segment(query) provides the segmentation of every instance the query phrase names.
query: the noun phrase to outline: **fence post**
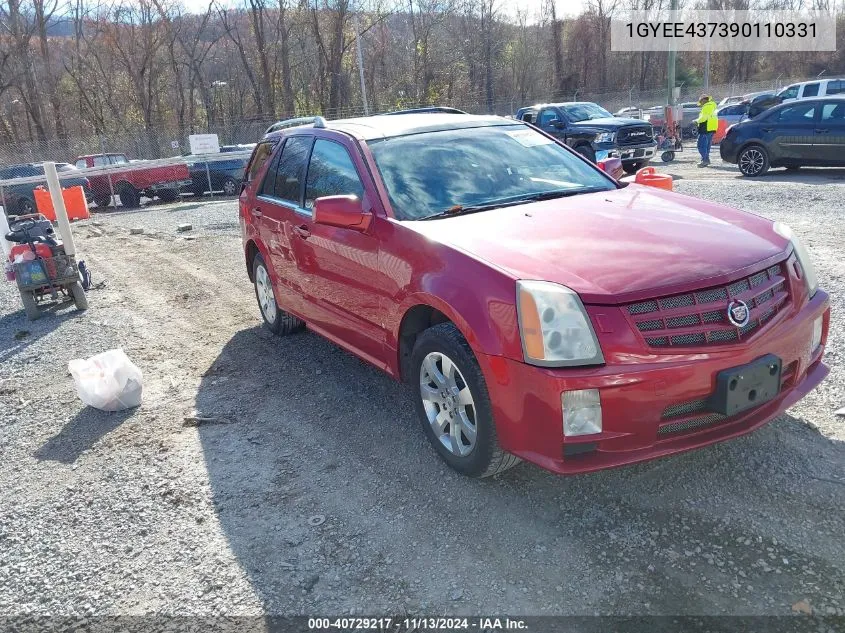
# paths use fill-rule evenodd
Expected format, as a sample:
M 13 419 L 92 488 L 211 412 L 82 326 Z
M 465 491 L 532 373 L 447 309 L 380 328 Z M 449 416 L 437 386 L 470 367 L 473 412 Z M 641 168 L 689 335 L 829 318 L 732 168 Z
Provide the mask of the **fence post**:
M 109 185 L 111 205 L 117 206 L 111 173 L 107 173 L 107 177 Z M 106 156 L 104 139 L 101 134 L 99 137 L 100 142 L 101 154 L 103 155 L 103 159 L 106 160 Z M 97 202 L 95 199 L 95 203 Z

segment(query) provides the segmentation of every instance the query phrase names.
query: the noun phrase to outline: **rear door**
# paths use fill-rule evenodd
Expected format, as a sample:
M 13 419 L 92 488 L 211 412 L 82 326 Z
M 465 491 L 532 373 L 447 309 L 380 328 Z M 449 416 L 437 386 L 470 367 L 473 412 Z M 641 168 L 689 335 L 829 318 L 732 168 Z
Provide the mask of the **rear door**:
M 816 126 L 817 102 L 810 102 L 796 101 L 769 114 L 761 123 L 761 128 L 772 160 L 779 160 L 808 162 L 813 160 L 813 146 L 816 134 L 815 130 Z
M 307 307 L 304 300 L 304 289 L 308 281 L 298 269 L 292 242 L 292 228 L 300 223 L 302 218 L 309 216 L 310 212 L 302 207 L 305 169 L 313 140 L 312 136 L 300 135 L 285 138 L 284 144 L 276 154 L 266 173 L 255 201 L 255 206 L 251 213 L 259 219 L 261 237 L 271 260 L 268 264 L 272 270 L 279 305 L 286 310 L 290 310 L 305 318 Z
M 845 166 L 845 99 L 838 99 L 824 102 L 821 104 L 818 124 L 815 131 L 816 135 L 813 149 L 817 159 L 826 165 L 835 166 Z
M 376 198 L 372 182 L 359 154 L 346 145 L 329 138 L 317 138 L 312 149 L 305 183 L 304 208 L 309 212 L 298 217 L 292 233 L 293 247 L 302 276 L 308 282 L 304 290 L 308 305 L 306 319 L 311 327 L 348 346 L 378 366 L 384 367 L 384 348 L 385 340 L 383 298 L 389 285 L 378 264 L 379 245 L 375 229 L 376 217 L 366 232 L 317 224 L 312 221 L 311 214 L 316 198 L 338 195 L 353 195 L 362 201 L 364 210 L 377 216 L 380 212 L 373 203 Z

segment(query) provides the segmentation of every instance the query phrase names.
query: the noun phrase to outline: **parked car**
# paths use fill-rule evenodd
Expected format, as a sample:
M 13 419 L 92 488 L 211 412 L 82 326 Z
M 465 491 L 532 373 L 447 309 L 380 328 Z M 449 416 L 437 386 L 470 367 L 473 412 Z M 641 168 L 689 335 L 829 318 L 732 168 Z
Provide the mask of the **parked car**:
M 785 167 L 789 169 L 797 169 L 803 166 L 824 166 L 845 167 L 845 96 L 807 99 L 785 103 L 769 109 L 752 119 L 737 124 L 729 128 L 720 146 L 720 153 L 723 160 L 738 165 L 742 174 L 751 177 L 762 176 L 772 167 Z
M 718 102 L 718 106 L 721 107 L 725 106 L 730 105 L 740 104 L 745 98 L 744 96 L 729 96 L 731 97 L 726 97 L 722 99 Z
M 315 117 L 301 117 L 297 118 L 293 118 L 279 121 L 267 128 L 264 135 L 292 127 L 296 127 L 306 125 L 311 125 L 315 122 Z
M 808 98 L 827 96 L 831 96 L 845 93 L 845 78 L 832 78 L 809 81 L 793 84 L 784 88 L 777 93 L 783 102 Z
M 417 416 L 435 451 L 458 472 L 479 477 L 501 472 L 523 459 L 552 471 L 569 474 L 614 467 L 677 453 L 748 433 L 782 413 L 817 385 L 829 371 L 822 361 L 830 320 L 829 296 L 819 288 L 807 251 L 787 227 L 759 216 L 655 188 L 617 182 L 558 140 L 524 123 L 499 117 L 445 114 L 410 114 L 324 122 L 268 135 L 254 150 L 239 203 L 246 266 L 266 326 L 276 334 L 290 334 L 306 326 L 412 387 Z
M 738 103 L 740 104 L 736 104 L 719 107 L 716 113 L 718 119 L 726 121 L 730 125 L 741 121 L 748 117 L 748 104 Z
M 43 163 L 28 163 L 26 164 L 13 165 L 0 169 L 0 180 L 23 178 L 41 177 L 41 181 L 32 183 L 0 185 L 0 203 L 4 208 L 7 215 L 22 215 L 37 212 L 34 192 L 36 188 L 42 187 L 46 188 Z M 55 163 L 62 187 L 83 186 L 88 203 L 93 199 L 89 180 L 72 165 L 65 163 Z
M 222 191 L 224 195 L 231 196 L 239 193 L 245 169 L 249 156 L 247 152 L 251 152 L 256 144 L 246 144 L 242 145 L 220 146 L 220 153 L 237 153 L 241 154 L 226 160 L 209 160 L 202 156 L 189 155 L 185 157 L 192 183 L 186 190 L 198 196 L 207 192 Z
M 106 173 L 90 174 L 89 178 L 94 199 L 98 207 L 107 208 L 112 202 L 112 190 L 118 197 L 125 208 L 138 208 L 141 197 L 158 198 L 166 202 L 175 201 L 179 196 L 180 189 L 192 183 L 186 164 L 178 164 L 159 166 L 151 166 L 142 160 L 133 161 L 128 159 L 126 155 L 121 153 L 97 154 L 76 157 L 75 166 L 80 169 L 97 167 L 106 168 Z
M 628 106 L 630 107 L 625 107 L 615 112 L 613 116 L 623 118 L 630 118 L 641 119 L 642 117 L 643 109 L 639 107 L 633 106 Z
M 606 156 L 621 158 L 626 173 L 633 173 L 645 166 L 654 155 L 656 145 L 652 126 L 640 120 L 616 117 L 593 102 L 570 102 L 554 104 L 541 104 L 517 110 L 516 119 L 531 123 L 551 135 L 559 138 L 592 161 Z M 588 135 L 595 135 L 592 140 Z

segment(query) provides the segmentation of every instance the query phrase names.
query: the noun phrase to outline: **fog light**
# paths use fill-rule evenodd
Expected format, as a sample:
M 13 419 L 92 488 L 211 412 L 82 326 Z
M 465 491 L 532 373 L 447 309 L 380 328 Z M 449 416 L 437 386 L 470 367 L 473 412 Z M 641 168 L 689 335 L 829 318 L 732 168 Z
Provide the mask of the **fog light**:
M 599 391 L 595 388 L 586 390 L 568 391 L 561 394 L 563 414 L 563 430 L 565 436 L 578 436 L 598 433 L 602 432 L 602 417 Z
M 823 326 L 823 316 L 819 316 L 814 322 L 813 325 L 813 329 L 811 343 L 811 351 L 815 351 L 819 346 L 821 342 Z

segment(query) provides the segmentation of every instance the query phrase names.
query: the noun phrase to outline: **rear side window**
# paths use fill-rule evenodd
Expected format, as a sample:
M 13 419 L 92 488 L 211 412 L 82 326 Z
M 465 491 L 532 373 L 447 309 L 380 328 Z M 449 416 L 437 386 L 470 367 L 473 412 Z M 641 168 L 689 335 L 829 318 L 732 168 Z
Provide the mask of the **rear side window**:
M 93 163 L 94 167 L 100 167 L 105 166 L 109 164 L 108 157 L 102 155 L 94 156 Z
M 305 208 L 312 208 L 314 200 L 321 197 L 336 195 L 354 195 L 361 199 L 364 191 L 363 185 L 355 167 L 345 147 L 338 143 L 318 138 L 315 142 L 308 170 L 306 187 Z
M 799 89 L 799 85 L 794 85 L 787 88 L 780 92 L 778 96 L 782 97 L 784 99 L 792 99 L 797 98 Z
M 275 175 L 274 197 L 291 202 L 298 205 L 301 203 L 302 185 L 306 164 L 312 141 L 312 137 L 296 136 L 288 139 L 283 147 Z
M 253 153 L 246 171 L 245 178 L 247 182 L 254 180 L 256 176 L 272 153 L 272 151 L 275 146 L 275 142 L 271 141 L 266 141 L 258 144 Z
M 803 95 L 804 98 L 818 96 L 819 92 L 819 83 L 812 83 L 804 86 Z
M 125 155 L 111 155 L 109 158 L 111 164 L 127 164 L 128 161 Z
M 840 94 L 845 93 L 845 81 L 841 80 L 832 80 L 828 82 L 826 93 L 827 95 Z
M 82 159 L 76 161 L 76 167 L 80 169 L 83 169 L 87 167 L 87 165 L 86 160 Z
M 840 125 L 845 124 L 845 100 L 838 102 L 832 102 L 825 103 L 822 107 L 822 112 L 821 117 L 822 121 L 835 122 Z

